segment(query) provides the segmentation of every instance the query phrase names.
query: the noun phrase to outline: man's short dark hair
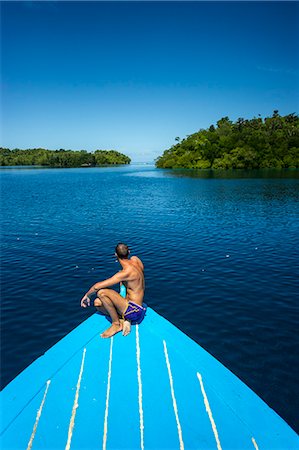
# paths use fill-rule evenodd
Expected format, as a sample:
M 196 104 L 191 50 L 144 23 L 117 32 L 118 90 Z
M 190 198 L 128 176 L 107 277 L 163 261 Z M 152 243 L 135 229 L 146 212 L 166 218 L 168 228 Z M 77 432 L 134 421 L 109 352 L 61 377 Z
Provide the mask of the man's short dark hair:
M 115 246 L 115 251 L 117 255 L 120 259 L 127 259 L 129 254 L 129 249 L 128 245 L 127 245 L 123 243 L 118 243 L 116 247 Z

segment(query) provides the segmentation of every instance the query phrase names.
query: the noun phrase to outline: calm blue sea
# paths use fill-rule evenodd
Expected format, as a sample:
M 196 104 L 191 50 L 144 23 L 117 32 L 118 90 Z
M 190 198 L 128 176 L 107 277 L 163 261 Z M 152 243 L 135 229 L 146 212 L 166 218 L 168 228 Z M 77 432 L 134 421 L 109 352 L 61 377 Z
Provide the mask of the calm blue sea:
M 92 313 L 80 308 L 80 298 L 92 284 L 109 276 L 119 269 L 114 256 L 114 245 L 121 240 L 128 243 L 145 264 L 146 286 L 146 300 L 149 305 L 172 322 L 201 345 L 244 381 L 288 422 L 297 432 L 299 358 L 298 319 L 299 266 L 298 259 L 298 212 L 299 170 L 280 171 L 234 172 L 159 170 L 149 165 L 133 165 L 128 167 L 69 169 L 1 168 L 2 230 L 2 387 L 23 369 Z

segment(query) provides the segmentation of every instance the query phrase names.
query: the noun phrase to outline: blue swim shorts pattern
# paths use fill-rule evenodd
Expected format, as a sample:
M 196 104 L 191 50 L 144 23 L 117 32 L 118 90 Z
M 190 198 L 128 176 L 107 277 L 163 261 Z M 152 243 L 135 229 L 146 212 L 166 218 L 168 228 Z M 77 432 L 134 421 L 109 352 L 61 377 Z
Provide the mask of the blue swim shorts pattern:
M 140 324 L 143 319 L 145 315 L 146 311 L 146 307 L 140 305 L 132 301 L 129 301 L 128 304 L 127 308 L 123 314 L 123 319 L 128 320 L 133 324 Z
M 119 313 L 119 317 L 130 321 L 132 325 L 139 324 L 143 321 L 144 318 L 146 313 L 147 306 L 144 302 L 142 307 L 141 306 L 129 300 L 127 308 L 123 314 L 121 316 Z M 106 318 L 110 323 L 112 323 L 110 316 L 98 310 L 97 314 L 107 317 Z

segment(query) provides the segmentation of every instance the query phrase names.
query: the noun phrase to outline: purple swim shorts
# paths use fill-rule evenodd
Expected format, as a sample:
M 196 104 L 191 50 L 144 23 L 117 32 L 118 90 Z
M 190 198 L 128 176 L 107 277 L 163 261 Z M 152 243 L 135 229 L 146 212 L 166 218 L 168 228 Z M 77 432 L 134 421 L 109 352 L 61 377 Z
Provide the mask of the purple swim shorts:
M 146 312 L 146 308 L 135 303 L 129 300 L 128 305 L 128 306 L 124 313 L 123 312 L 123 317 L 125 320 L 129 320 L 132 324 L 140 324 L 144 317 Z
M 144 302 L 143 305 L 145 306 L 141 306 L 129 300 L 128 305 L 128 306 L 126 310 L 122 316 L 120 314 L 119 317 L 130 321 L 132 325 L 139 324 L 142 322 L 146 313 L 147 306 Z M 112 323 L 112 321 L 109 315 L 107 315 L 100 311 L 98 311 L 97 314 L 107 317 L 106 318 L 110 323 Z

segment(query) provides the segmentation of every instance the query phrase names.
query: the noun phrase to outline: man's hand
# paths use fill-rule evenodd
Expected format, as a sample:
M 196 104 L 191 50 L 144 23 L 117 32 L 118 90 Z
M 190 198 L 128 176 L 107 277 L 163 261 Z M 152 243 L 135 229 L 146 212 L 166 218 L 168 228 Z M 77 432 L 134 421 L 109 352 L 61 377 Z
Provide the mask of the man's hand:
M 85 308 L 90 305 L 90 300 L 89 295 L 91 295 L 95 294 L 98 290 L 112 286 L 121 282 L 127 280 L 128 272 L 127 270 L 122 270 L 110 278 L 103 281 L 97 283 L 92 286 L 83 297 L 81 301 L 81 307 Z
M 86 308 L 88 306 L 90 306 L 90 299 L 87 295 L 86 293 L 81 300 L 81 307 Z

